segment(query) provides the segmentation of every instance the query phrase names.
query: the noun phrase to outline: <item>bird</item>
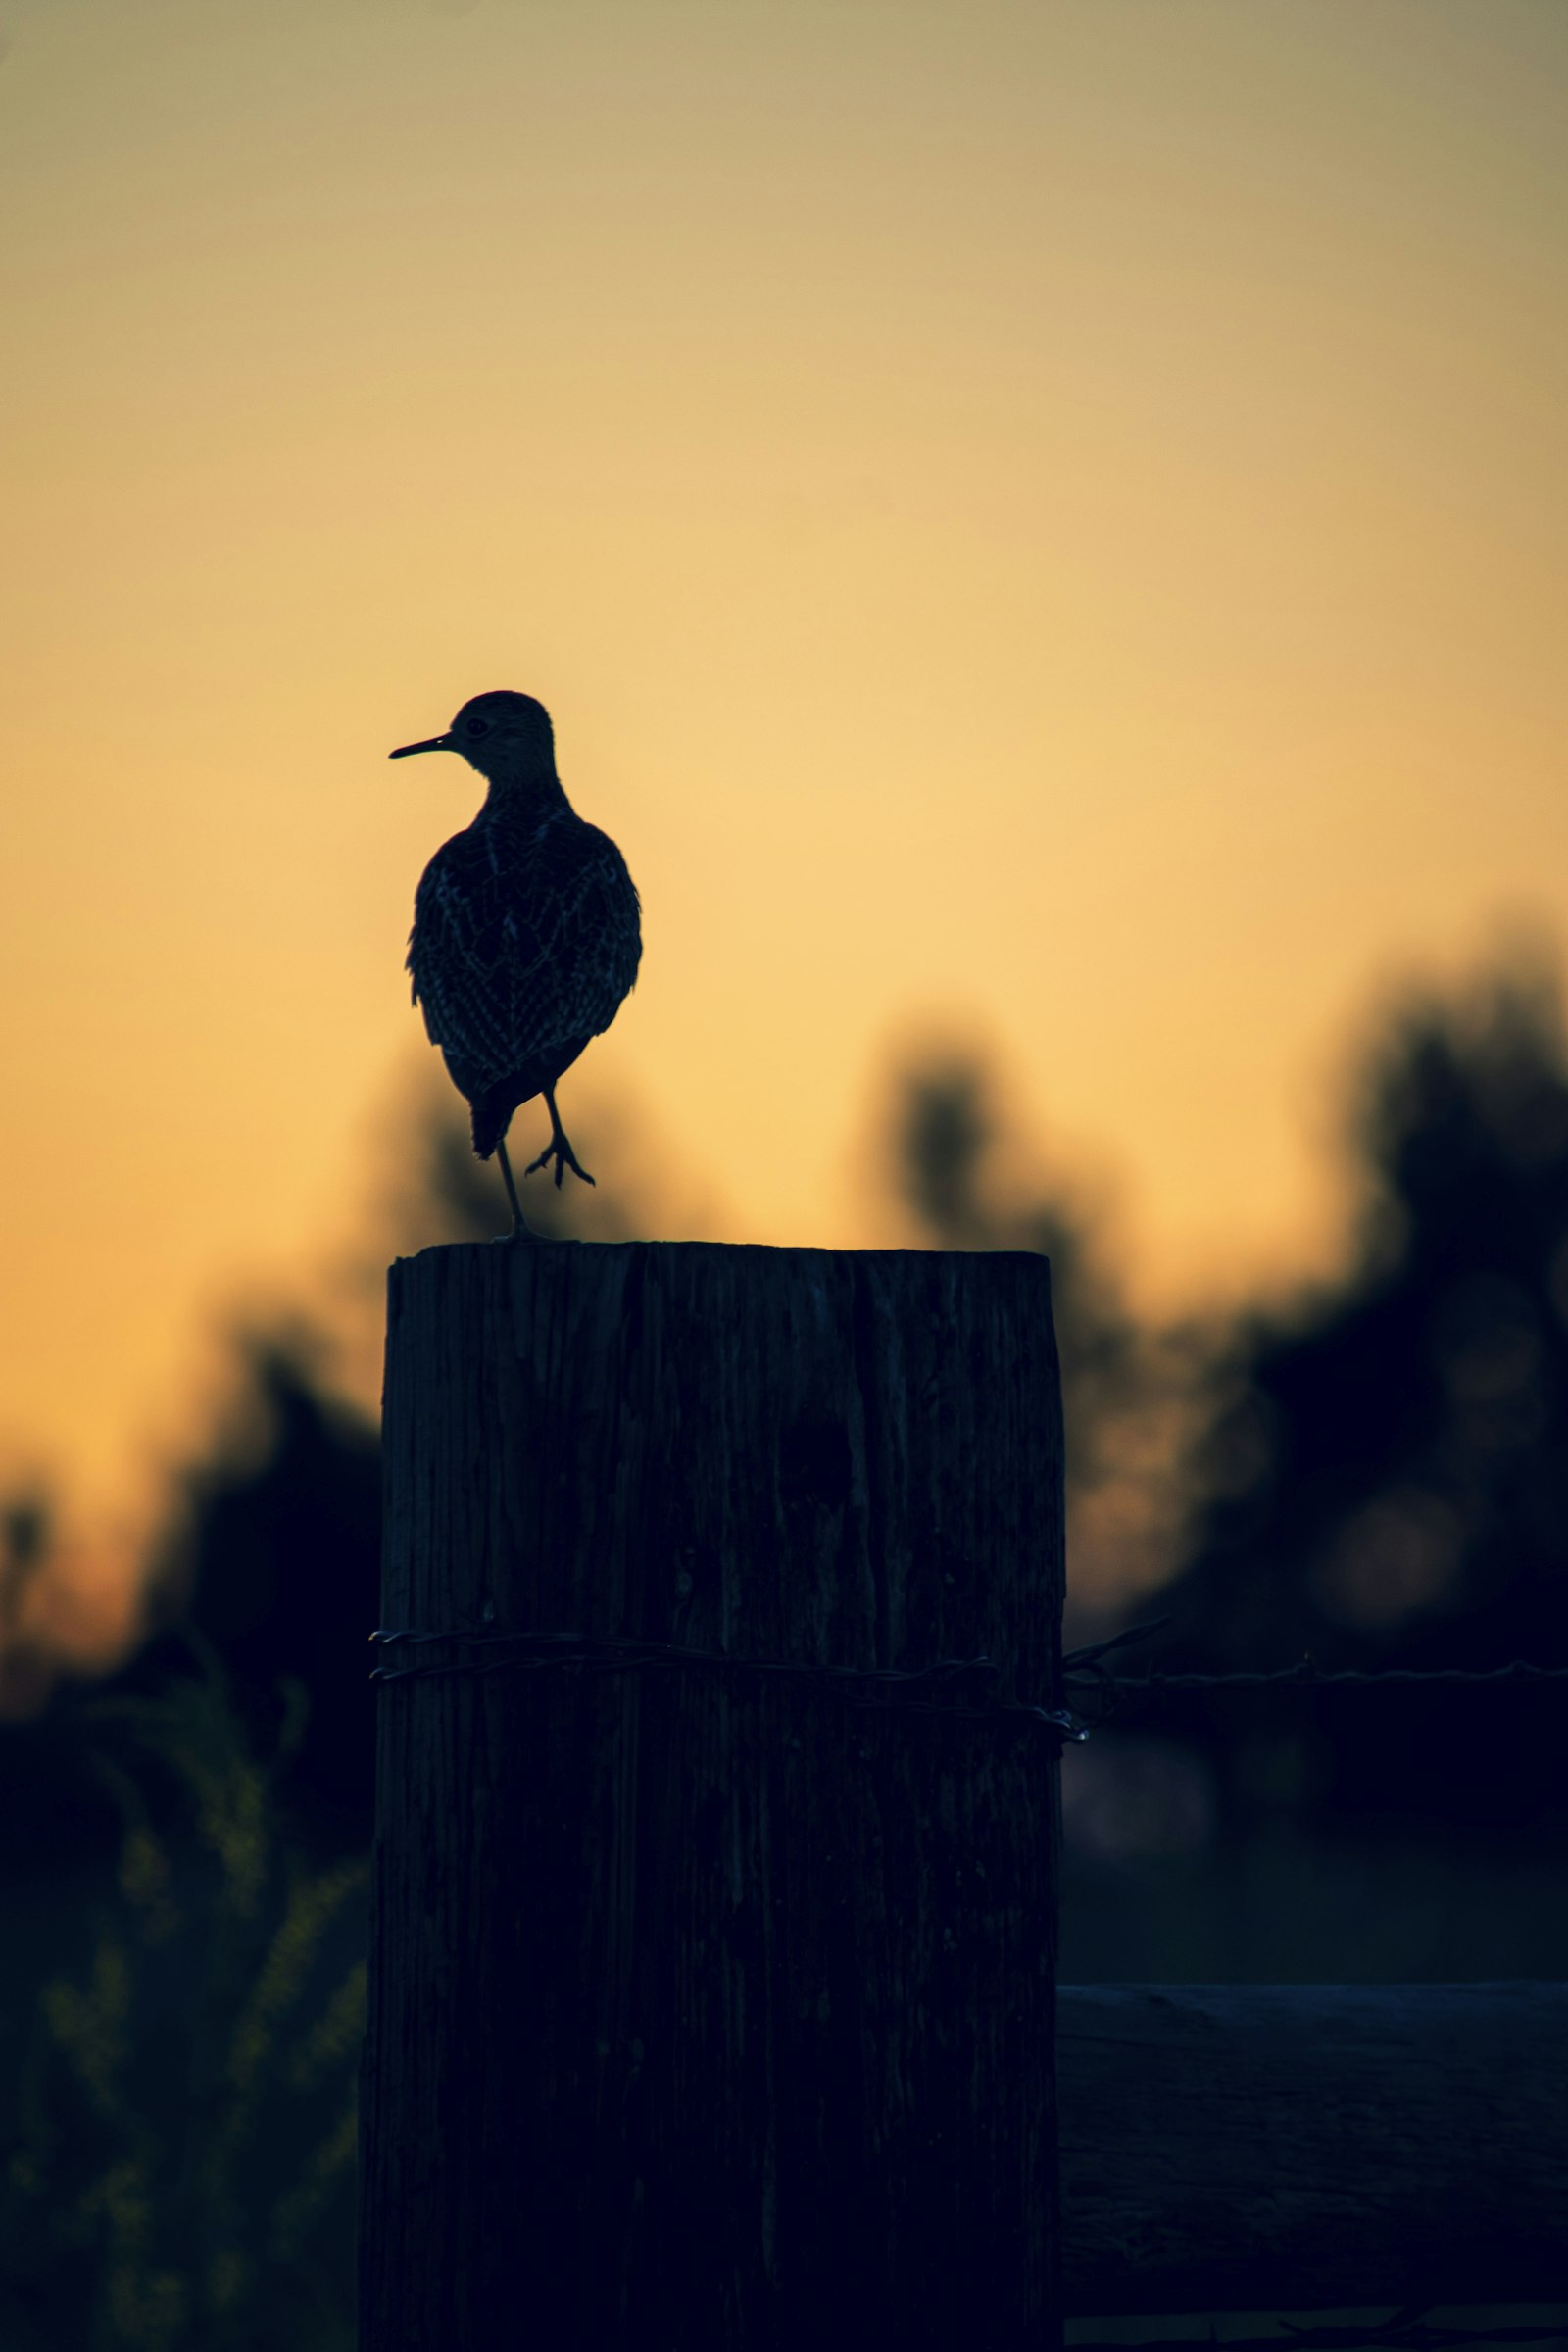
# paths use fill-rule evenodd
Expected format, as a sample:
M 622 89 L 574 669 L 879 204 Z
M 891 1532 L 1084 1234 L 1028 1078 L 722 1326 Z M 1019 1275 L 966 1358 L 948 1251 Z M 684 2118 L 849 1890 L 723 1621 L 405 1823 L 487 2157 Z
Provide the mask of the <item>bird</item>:
M 417 885 L 407 959 L 414 1001 L 470 1110 L 474 1152 L 483 1160 L 497 1154 L 514 1218 L 513 1239 L 528 1234 L 504 1142 L 514 1111 L 542 1093 L 551 1117 L 551 1141 L 524 1173 L 553 1166 L 558 1190 L 567 1168 L 592 1185 L 562 1125 L 555 1091 L 561 1077 L 612 1019 L 636 980 L 641 955 L 640 901 L 623 857 L 612 838 L 574 812 L 557 772 L 553 724 L 542 703 L 527 694 L 503 690 L 481 694 L 465 703 L 446 733 L 395 748 L 393 760 L 438 751 L 457 752 L 487 781 L 487 796 L 474 820 L 434 853 Z

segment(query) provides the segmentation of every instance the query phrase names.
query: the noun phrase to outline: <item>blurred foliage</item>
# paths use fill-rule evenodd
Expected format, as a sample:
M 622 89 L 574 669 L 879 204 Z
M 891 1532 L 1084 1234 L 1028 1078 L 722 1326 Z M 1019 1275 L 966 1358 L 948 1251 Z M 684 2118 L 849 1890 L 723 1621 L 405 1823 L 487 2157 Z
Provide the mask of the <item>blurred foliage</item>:
M 296 1686 L 310 1702 L 282 1795 L 295 1830 L 314 1843 L 356 1848 L 368 1837 L 373 1775 L 373 1710 L 368 1637 L 376 1620 L 379 1543 L 379 1446 L 376 1427 L 331 1390 L 324 1350 L 298 1327 L 238 1342 L 234 1391 L 206 1459 L 188 1472 L 154 1572 L 156 1623 L 199 1634 L 221 1656 L 248 1731 L 264 1744 L 280 1737 L 284 1688 Z M 163 1645 L 156 1643 L 127 1677 L 135 1685 L 165 1669 Z
M 34 1629 L 28 1625 L 28 1602 L 49 1568 L 53 1537 L 52 1513 L 47 1498 L 38 1493 L 19 1493 L 0 1504 L 0 1719 L 28 1713 L 41 1687 L 46 1690 L 48 1671 Z
M 1061 1371 L 1066 1448 L 1070 1625 L 1073 1639 L 1090 1637 L 1119 1605 L 1168 1575 L 1185 1498 L 1185 1475 L 1194 1412 L 1201 1392 L 1202 1335 L 1189 1328 L 1156 1331 L 1133 1315 L 1111 1267 L 1112 1248 L 1080 1184 L 1052 1169 L 1011 1131 L 1004 1089 L 978 1050 L 931 1051 L 901 1072 L 886 1146 L 893 1181 L 923 1244 L 949 1250 L 1038 1251 L 1051 1260 L 1053 1307 Z
M 283 1851 L 272 1800 L 275 1778 L 297 1747 L 305 1720 L 303 1693 L 292 1692 L 272 1762 L 258 1762 L 212 1658 L 150 1696 L 108 1699 L 87 1710 L 95 1765 L 122 1818 L 118 1864 L 88 1959 L 44 1984 L 9 2113 L 0 2194 L 0 2339 L 16 2352 L 239 2351 L 290 2341 L 306 2352 L 341 2352 L 352 2336 L 352 2183 L 355 2149 L 355 2077 L 364 2017 L 363 1863 L 312 1872 Z
M 1502 963 L 1454 995 L 1410 1002 L 1371 1046 L 1357 1077 L 1348 1139 L 1368 1205 L 1343 1276 L 1284 1308 L 1243 1319 L 1214 1367 L 1212 1410 L 1193 1466 L 1197 1496 L 1183 1572 L 1159 1601 L 1177 1615 L 1159 1663 L 1218 1670 L 1278 1666 L 1308 1655 L 1324 1666 L 1493 1667 L 1514 1658 L 1568 1663 L 1568 1069 L 1556 969 L 1539 958 Z M 1566 1828 L 1560 1701 L 1547 1687 L 1219 1700 L 1185 1709 L 1185 1732 L 1222 1761 L 1226 1790 L 1239 1817 L 1424 1817 L 1506 1834 L 1526 1826 Z
M 1069 1475 L 1080 1482 L 1094 1476 L 1106 1421 L 1139 1377 L 1141 1332 L 1127 1310 L 1089 1214 L 1061 1188 L 1052 1189 L 1034 1169 L 1021 1185 L 1008 1187 L 1004 1162 L 1005 1139 L 994 1082 L 979 1056 L 949 1054 L 912 1068 L 905 1076 L 896 1112 L 893 1140 L 901 1194 L 933 1247 L 961 1250 L 1030 1250 L 1051 1258 L 1053 1304 L 1068 1426 Z
M 20 1626 L 26 1593 L 46 1565 L 50 1535 L 50 1515 L 46 1499 L 36 1494 L 18 1494 L 0 1506 L 0 1637 L 13 1635 Z

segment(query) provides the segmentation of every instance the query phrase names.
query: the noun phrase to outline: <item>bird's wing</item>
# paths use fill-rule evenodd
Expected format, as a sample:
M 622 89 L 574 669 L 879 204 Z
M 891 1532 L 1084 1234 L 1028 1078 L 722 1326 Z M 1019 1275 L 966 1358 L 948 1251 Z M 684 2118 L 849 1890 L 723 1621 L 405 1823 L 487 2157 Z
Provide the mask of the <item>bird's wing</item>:
M 597 1035 L 607 1028 L 635 982 L 641 957 L 640 900 L 617 846 L 596 826 L 578 825 L 568 869 L 563 873 L 561 897 L 575 907 L 566 925 L 577 943 L 577 982 L 573 997 L 582 1016 L 579 1034 Z
M 547 828 L 522 857 L 515 842 L 478 825 L 451 839 L 432 858 L 418 886 L 408 965 L 430 1038 L 442 1048 L 456 1084 L 470 1099 L 509 1080 L 514 1073 L 606 1027 L 635 975 L 638 953 L 637 899 L 617 850 L 598 829 L 572 822 Z

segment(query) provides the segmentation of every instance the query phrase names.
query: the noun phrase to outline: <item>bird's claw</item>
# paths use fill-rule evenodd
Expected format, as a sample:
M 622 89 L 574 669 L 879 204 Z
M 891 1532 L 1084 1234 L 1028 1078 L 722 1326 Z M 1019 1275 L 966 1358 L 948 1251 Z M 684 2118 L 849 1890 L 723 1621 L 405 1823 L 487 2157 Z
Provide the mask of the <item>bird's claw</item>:
M 558 1190 L 562 1188 L 565 1168 L 569 1166 L 578 1178 L 591 1186 L 595 1185 L 595 1179 L 579 1163 L 564 1132 L 558 1129 L 545 1149 L 525 1170 L 526 1176 L 549 1166 L 551 1160 L 555 1161 L 554 1182 Z

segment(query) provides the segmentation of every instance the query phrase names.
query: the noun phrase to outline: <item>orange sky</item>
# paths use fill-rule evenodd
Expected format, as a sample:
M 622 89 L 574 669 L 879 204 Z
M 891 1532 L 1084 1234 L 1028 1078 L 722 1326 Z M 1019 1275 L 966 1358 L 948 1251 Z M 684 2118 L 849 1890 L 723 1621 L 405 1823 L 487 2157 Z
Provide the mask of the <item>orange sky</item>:
M 1037 1122 L 1119 1175 L 1128 1269 L 1150 1298 L 1290 1261 L 1322 1237 L 1321 1089 L 1375 989 L 1411 963 L 1454 964 L 1511 910 L 1568 923 L 1563 488 L 1567 13 L 1558 0 L 10 0 L 0 79 L 5 735 L 0 1471 L 39 1460 L 102 1496 L 179 1413 L 211 1320 L 237 1292 L 290 1279 L 353 1225 L 376 1112 L 418 1047 L 400 965 L 417 870 L 478 798 L 456 761 L 385 762 L 478 689 L 511 684 L 553 708 L 567 788 L 622 844 L 646 900 L 645 977 L 580 1084 L 636 1100 L 746 1237 L 854 1244 L 877 1231 L 858 1151 L 888 1051 L 923 1018 L 989 1036 Z

